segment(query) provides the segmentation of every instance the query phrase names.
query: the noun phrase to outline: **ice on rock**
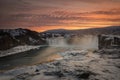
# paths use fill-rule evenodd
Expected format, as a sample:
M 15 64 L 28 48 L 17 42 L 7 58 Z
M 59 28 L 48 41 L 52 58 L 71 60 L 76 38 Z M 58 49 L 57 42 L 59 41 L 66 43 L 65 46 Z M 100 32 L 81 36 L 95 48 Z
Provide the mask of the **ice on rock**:
M 32 49 L 40 49 L 38 48 L 42 46 L 35 46 L 25 45 L 23 46 L 18 46 L 4 51 L 0 51 L 0 57 L 6 56 L 19 53 L 22 52 L 28 51 Z
M 34 43 L 38 42 L 38 41 L 30 37 L 29 36 L 29 41 L 30 41 Z
M 35 66 L 30 66 L 18 69 L 15 69 L 5 72 L 4 75 L 12 75 L 15 77 L 10 79 L 16 80 L 20 80 L 18 79 L 24 78 L 24 80 L 119 80 L 120 78 L 120 68 L 118 67 L 120 63 L 119 64 L 120 60 L 119 58 L 115 59 L 112 59 L 108 57 L 102 56 L 103 55 L 110 56 L 107 54 L 102 54 L 101 56 L 101 51 L 95 53 L 90 51 L 86 51 L 82 50 L 83 51 L 66 51 L 66 53 L 62 53 L 68 56 L 72 56 L 73 57 L 64 58 L 61 60 L 57 60 L 52 62 L 40 64 Z M 80 59 L 81 55 L 79 54 L 84 54 L 82 60 Z M 114 53 L 114 51 L 111 52 Z M 118 53 L 117 55 L 119 55 Z M 114 57 L 113 55 L 112 57 Z
M 14 30 L 10 29 L 6 29 L 2 31 L 4 32 L 11 33 L 9 34 L 13 37 L 21 35 L 23 35 L 27 32 L 25 30 L 19 29 L 12 29 Z

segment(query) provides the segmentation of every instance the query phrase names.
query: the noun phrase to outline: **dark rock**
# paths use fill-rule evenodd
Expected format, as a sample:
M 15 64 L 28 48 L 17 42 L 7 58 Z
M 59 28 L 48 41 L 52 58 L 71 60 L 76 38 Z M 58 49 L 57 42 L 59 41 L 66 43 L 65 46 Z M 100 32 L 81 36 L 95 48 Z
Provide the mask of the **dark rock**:
M 53 63 L 54 66 L 58 66 L 62 64 L 58 61 L 58 62 Z
M 88 79 L 90 75 L 90 73 L 86 73 L 88 72 L 76 75 L 78 78 L 84 79 Z
M 52 76 L 63 77 L 65 75 L 60 71 L 54 71 L 50 72 L 44 72 L 44 74 L 48 76 Z
M 92 75 L 96 75 L 96 74 L 90 71 L 82 70 L 76 70 L 74 74 L 78 79 L 90 79 L 88 78 Z
M 35 72 L 39 72 L 38 68 L 37 70 L 36 68 Z
M 116 65 L 117 68 L 120 68 L 120 65 Z
M 107 49 L 120 48 L 120 35 L 98 35 L 98 43 L 99 47 L 98 45 L 99 49 L 104 49 L 102 48 Z

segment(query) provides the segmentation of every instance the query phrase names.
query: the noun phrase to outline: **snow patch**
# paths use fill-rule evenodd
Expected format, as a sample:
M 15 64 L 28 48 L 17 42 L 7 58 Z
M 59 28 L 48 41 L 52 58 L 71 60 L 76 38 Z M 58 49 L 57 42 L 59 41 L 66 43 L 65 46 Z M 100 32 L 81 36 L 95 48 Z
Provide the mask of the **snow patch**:
M 39 42 L 31 37 L 29 37 L 29 41 L 34 43 Z
M 39 49 L 40 46 L 35 46 L 25 45 L 23 46 L 18 46 L 4 51 L 0 51 L 0 57 L 6 56 L 19 53 L 21 52 L 28 51 L 32 49 Z
M 23 35 L 27 32 L 25 30 L 17 29 L 12 29 L 14 30 L 8 29 L 4 29 L 3 32 L 11 33 L 9 34 L 13 37 Z
M 60 80 L 58 79 L 63 80 L 119 80 L 120 78 L 120 70 L 119 68 L 120 60 L 119 58 L 115 59 L 109 58 L 110 55 L 106 54 L 106 56 L 102 56 L 104 55 L 102 51 L 102 54 L 101 51 L 99 52 L 94 53 L 90 51 L 87 52 L 87 53 L 83 51 L 66 51 L 65 53 L 69 56 L 73 56 L 66 59 L 63 59 L 48 63 L 46 63 L 38 65 L 30 66 L 18 69 L 14 69 L 3 73 L 5 74 L 3 75 L 12 75 L 14 76 L 13 80 L 18 80 L 22 78 L 24 78 L 24 80 Z M 80 59 L 81 55 L 79 54 L 84 54 L 82 60 Z M 113 53 L 114 55 L 114 51 L 112 51 Z M 111 57 L 115 57 L 113 56 L 111 55 Z M 74 53 L 76 55 L 73 55 Z M 118 55 L 120 54 L 115 54 Z M 73 54 L 71 54 L 72 52 Z

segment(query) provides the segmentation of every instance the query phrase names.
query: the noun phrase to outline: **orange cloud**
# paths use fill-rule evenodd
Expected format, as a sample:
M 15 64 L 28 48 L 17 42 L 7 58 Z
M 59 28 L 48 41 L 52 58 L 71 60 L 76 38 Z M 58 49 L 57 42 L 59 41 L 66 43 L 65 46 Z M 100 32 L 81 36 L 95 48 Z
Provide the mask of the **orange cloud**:
M 79 29 L 92 28 L 99 27 L 110 26 L 114 25 L 115 26 L 120 25 L 120 0 L 24 0 L 26 1 L 20 0 L 19 2 L 16 0 L 8 1 L 10 0 L 0 0 L 0 28 L 28 28 L 39 32 L 52 29 L 57 29 L 61 28 L 66 29 Z M 32 26 L 36 26 L 35 27 L 31 27 Z M 29 27 L 27 26 L 31 26 Z M 99 4 L 101 5 L 98 5 Z
M 50 26 L 38 27 L 33 27 L 29 28 L 29 29 L 39 32 L 43 32 L 49 30 L 56 29 L 60 29 L 73 30 L 84 29 L 93 28 L 101 28 L 107 26 L 112 26 L 110 25 L 102 25 L 104 26 L 99 25 L 95 25 L 89 24 L 90 25 L 85 25 L 81 27 L 77 26 L 78 27 L 74 26 L 52 26 L 48 27 Z M 96 27 L 96 26 L 97 26 L 98 27 Z

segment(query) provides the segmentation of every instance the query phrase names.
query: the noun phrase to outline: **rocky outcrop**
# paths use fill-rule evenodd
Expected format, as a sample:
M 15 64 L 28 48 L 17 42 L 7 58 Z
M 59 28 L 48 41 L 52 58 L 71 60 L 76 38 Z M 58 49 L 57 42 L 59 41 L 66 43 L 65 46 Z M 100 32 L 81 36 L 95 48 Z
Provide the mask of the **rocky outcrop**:
M 120 72 L 119 74 L 120 68 L 120 57 L 118 57 L 120 52 L 119 48 L 118 50 L 100 51 L 96 51 L 92 52 L 85 50 L 87 51 L 68 51 L 65 53 L 60 53 L 63 57 L 63 59 L 54 61 L 53 62 L 45 63 L 39 65 L 29 66 L 23 68 L 10 70 L 5 72 L 0 75 L 0 79 L 7 80 L 119 80 L 120 78 Z M 6 79 L 8 75 L 9 79 Z
M 43 39 L 42 38 L 39 34 L 38 32 L 32 31 L 27 29 L 23 29 L 19 28 L 20 29 L 8 29 L 0 30 L 0 50 L 4 50 L 20 45 L 41 45 L 46 43 L 47 42 Z
M 120 48 L 120 35 L 99 35 L 98 38 L 99 49 L 103 49 L 104 48 L 108 49 L 113 48 Z
M 10 48 L 18 45 L 18 41 L 17 41 L 10 36 L 9 34 L 5 33 L 0 37 L 0 50 L 10 49 L 8 48 Z

